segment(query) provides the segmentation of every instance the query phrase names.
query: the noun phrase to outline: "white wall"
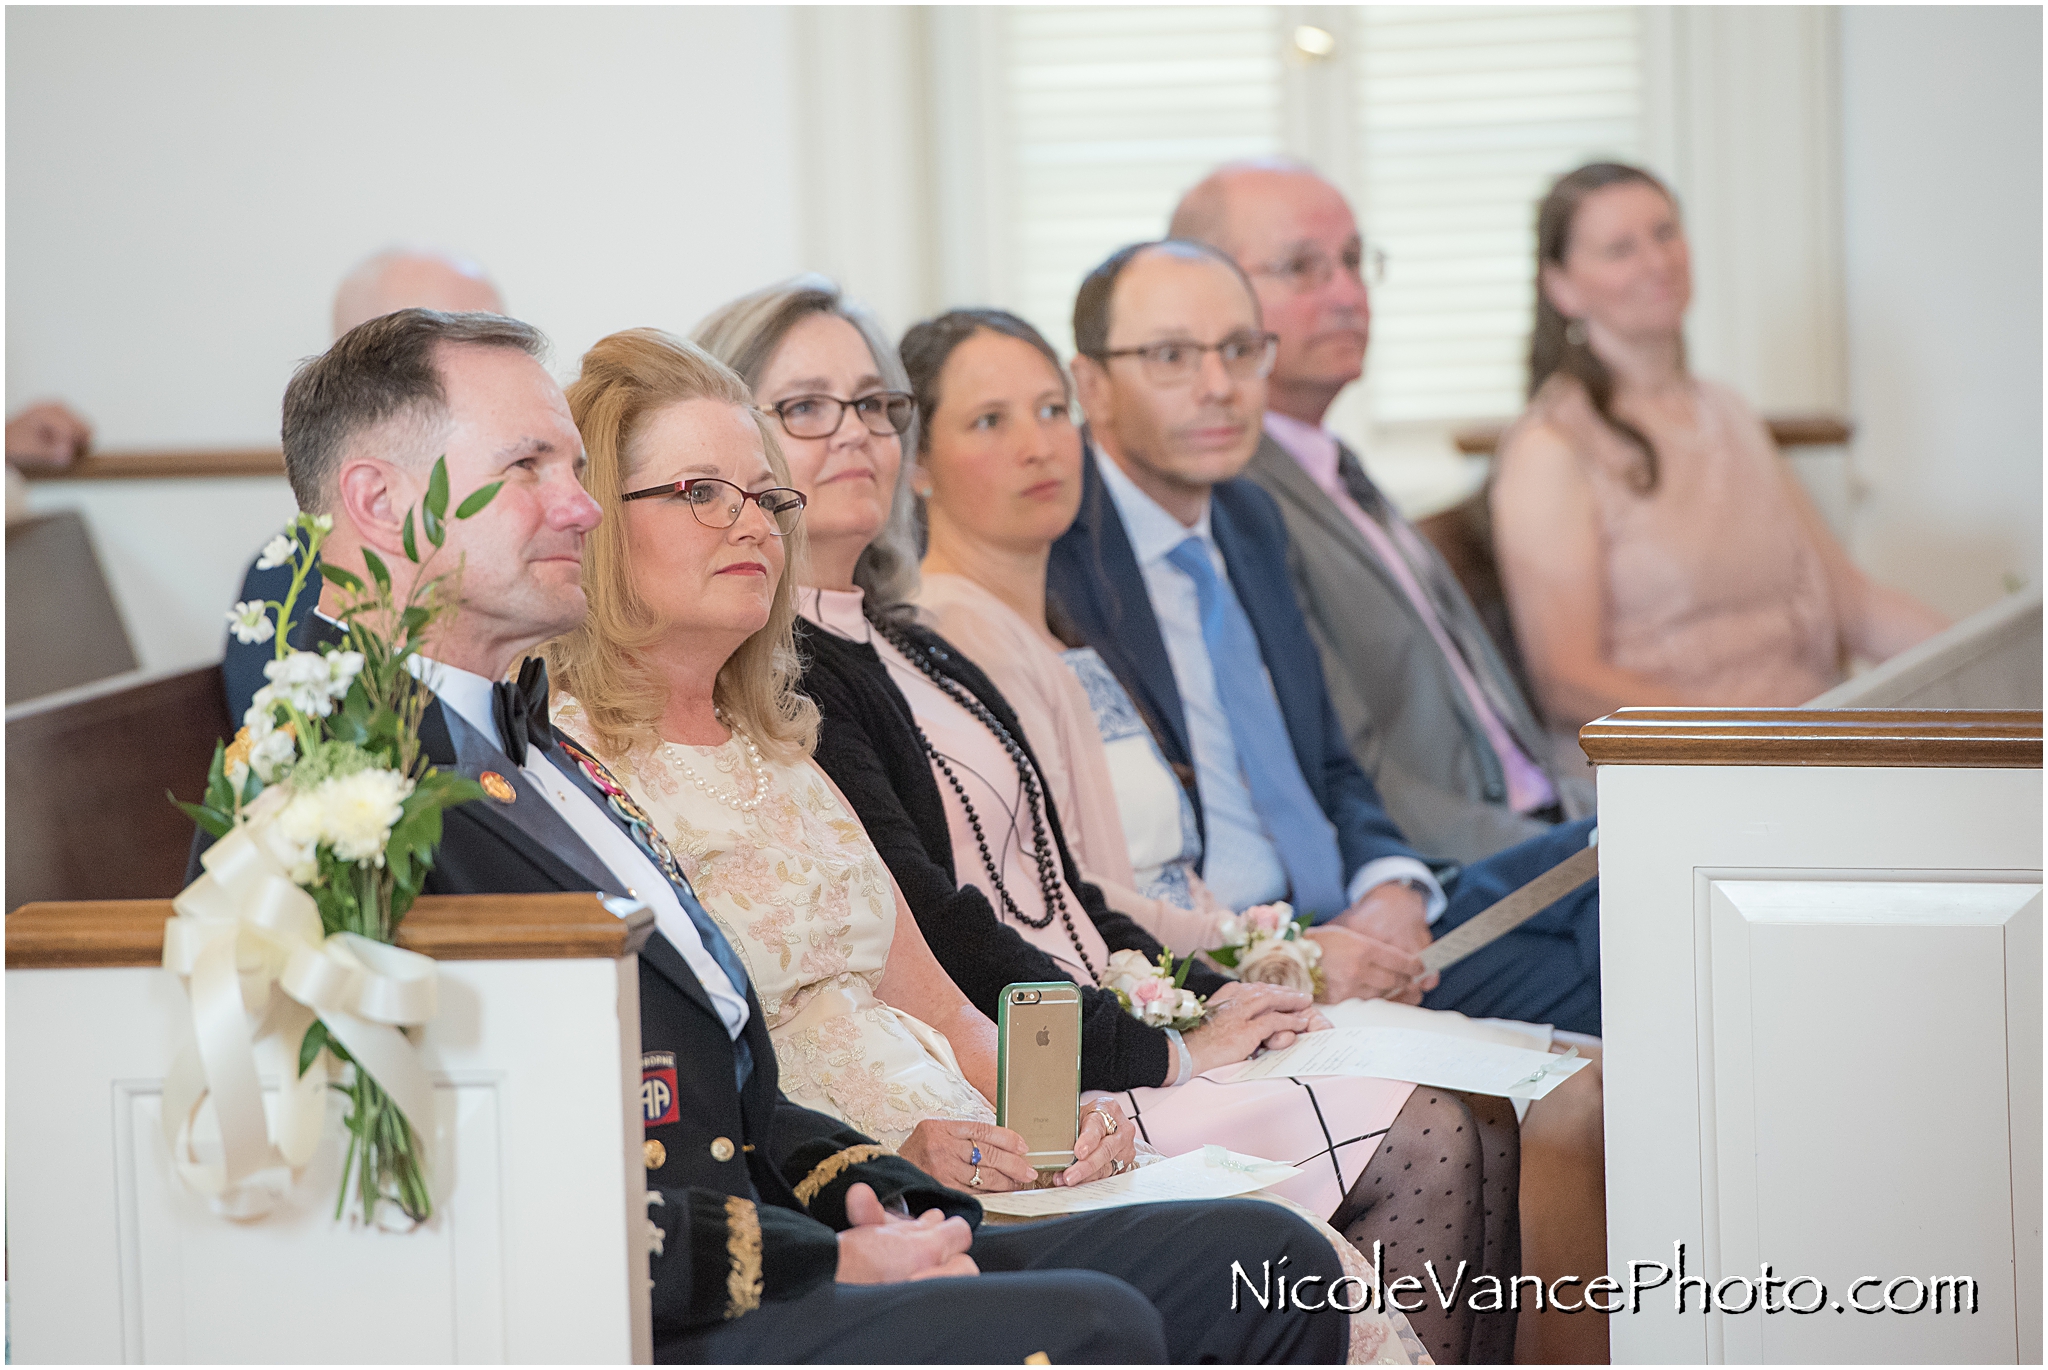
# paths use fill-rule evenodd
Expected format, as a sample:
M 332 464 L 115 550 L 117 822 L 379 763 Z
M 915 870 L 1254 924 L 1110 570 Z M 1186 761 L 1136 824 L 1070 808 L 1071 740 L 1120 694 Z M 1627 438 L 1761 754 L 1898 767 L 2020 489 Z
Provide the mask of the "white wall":
M 684 331 L 723 300 L 801 269 L 791 84 L 792 14 L 785 8 L 276 8 L 12 8 L 7 15 L 7 411 L 43 395 L 62 395 L 94 421 L 104 450 L 276 445 L 280 394 L 295 362 L 327 346 L 332 290 L 353 262 L 393 240 L 426 240 L 470 254 L 492 271 L 512 311 L 550 334 L 556 373 L 570 375 L 587 345 L 616 329 L 649 324 Z M 292 507 L 281 481 L 40 484 L 33 506 L 84 508 L 146 669 L 191 665 L 218 655 L 224 610 L 243 564 Z
M 2040 583 L 2043 457 L 2042 16 L 2039 8 L 1850 8 L 1841 11 L 1842 172 L 1850 412 L 1860 425 L 1853 456 L 1865 492 L 1852 548 L 1867 568 L 1956 616 L 1984 608 L 2016 581 Z
M 234 8 L 12 8 L 7 15 L 7 404 L 60 392 L 95 419 L 106 448 L 276 443 L 278 401 L 294 361 L 326 346 L 333 286 L 356 260 L 393 239 L 421 239 L 466 251 L 492 270 L 513 312 L 549 332 L 564 372 L 598 336 L 636 324 L 685 329 L 723 299 L 797 269 L 796 170 L 791 164 L 790 12 L 781 8 Z

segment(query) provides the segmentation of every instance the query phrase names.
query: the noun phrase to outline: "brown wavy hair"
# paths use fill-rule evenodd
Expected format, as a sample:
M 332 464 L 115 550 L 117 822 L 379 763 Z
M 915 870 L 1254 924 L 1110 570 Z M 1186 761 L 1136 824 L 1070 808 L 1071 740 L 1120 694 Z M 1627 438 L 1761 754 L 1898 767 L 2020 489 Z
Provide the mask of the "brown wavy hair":
M 1561 372 L 1576 379 L 1584 388 L 1599 418 L 1643 454 L 1632 481 L 1640 494 L 1653 492 L 1659 480 L 1659 459 L 1654 444 L 1641 430 L 1612 412 L 1615 379 L 1610 369 L 1594 354 L 1584 340 L 1572 341 L 1568 321 L 1548 298 L 1541 277 L 1546 264 L 1562 268 L 1570 246 L 1571 228 L 1579 207 L 1593 192 L 1613 185 L 1644 184 L 1657 191 L 1676 208 L 1677 203 L 1669 188 L 1648 171 L 1626 164 L 1604 162 L 1585 165 L 1561 177 L 1541 201 L 1537 213 L 1537 270 L 1535 284 L 1535 323 L 1531 338 L 1528 394 L 1532 398 L 1550 376 Z
M 583 482 L 606 516 L 585 542 L 582 581 L 590 609 L 581 627 L 546 645 L 544 653 L 554 680 L 580 702 L 605 756 L 624 757 L 658 745 L 657 723 L 667 704 L 668 686 L 637 654 L 659 637 L 660 627 L 633 587 L 620 502 L 643 458 L 635 443 L 652 415 L 676 403 L 706 398 L 744 409 L 755 422 L 776 481 L 788 484 L 789 470 L 769 421 L 753 406 L 751 393 L 738 375 L 700 347 L 659 330 L 644 328 L 612 334 L 591 347 L 566 395 L 589 458 Z M 802 524 L 784 539 L 785 568 L 775 590 L 768 621 L 723 663 L 714 684 L 714 701 L 729 720 L 768 754 L 786 762 L 808 757 L 814 748 L 819 720 L 817 708 L 797 687 L 800 670 L 793 637 L 796 597 L 805 545 Z

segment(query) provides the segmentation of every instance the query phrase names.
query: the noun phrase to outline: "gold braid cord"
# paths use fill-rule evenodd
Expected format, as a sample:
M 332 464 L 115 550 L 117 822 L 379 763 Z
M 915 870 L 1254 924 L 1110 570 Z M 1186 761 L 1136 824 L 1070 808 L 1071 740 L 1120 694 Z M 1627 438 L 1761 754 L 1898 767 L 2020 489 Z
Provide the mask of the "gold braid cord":
M 852 1166 L 889 1154 L 888 1148 L 873 1144 L 863 1144 L 844 1149 L 827 1158 L 812 1170 L 795 1188 L 794 1193 L 799 1202 L 808 1207 L 814 1197 L 842 1173 Z
M 725 1204 L 728 1229 L 727 1247 L 731 1265 L 727 1280 L 728 1304 L 724 1317 L 729 1320 L 759 1308 L 763 1291 L 762 1236 L 758 1215 L 753 1202 L 737 1197 L 728 1197 Z

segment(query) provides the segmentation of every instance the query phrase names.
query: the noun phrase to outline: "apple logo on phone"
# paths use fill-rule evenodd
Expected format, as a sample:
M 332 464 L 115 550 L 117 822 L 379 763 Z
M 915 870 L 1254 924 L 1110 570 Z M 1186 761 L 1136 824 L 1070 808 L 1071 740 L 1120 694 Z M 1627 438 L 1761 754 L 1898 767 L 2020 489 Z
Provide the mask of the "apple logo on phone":
M 1050 1037 L 1049 1028 L 1042 1026 L 1038 1031 L 1036 1035 L 1036 1041 L 1038 1045 L 1042 1047 L 1050 1045 Z

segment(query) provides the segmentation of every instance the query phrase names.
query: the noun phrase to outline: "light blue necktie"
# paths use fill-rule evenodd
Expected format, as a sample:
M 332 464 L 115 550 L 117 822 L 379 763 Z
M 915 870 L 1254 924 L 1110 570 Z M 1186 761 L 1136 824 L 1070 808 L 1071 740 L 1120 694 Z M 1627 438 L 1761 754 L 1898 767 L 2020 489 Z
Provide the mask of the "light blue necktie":
M 1258 640 L 1239 603 L 1221 582 L 1203 539 L 1189 536 L 1168 554 L 1168 560 L 1192 579 L 1197 590 L 1204 643 L 1210 659 L 1216 687 L 1254 807 L 1287 872 L 1296 909 L 1325 919 L 1346 908 L 1341 858 L 1330 823 L 1305 783 L 1273 690 L 1267 680 Z

